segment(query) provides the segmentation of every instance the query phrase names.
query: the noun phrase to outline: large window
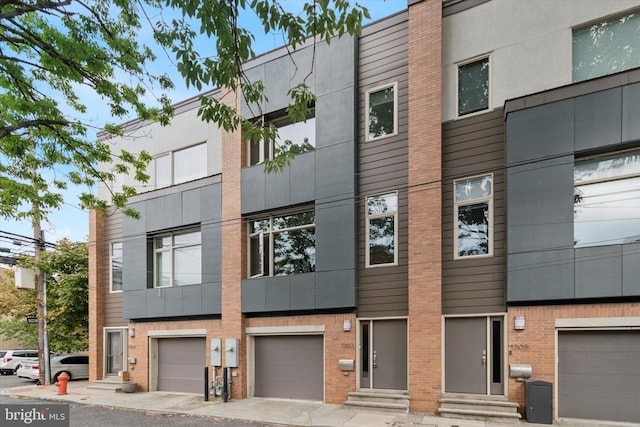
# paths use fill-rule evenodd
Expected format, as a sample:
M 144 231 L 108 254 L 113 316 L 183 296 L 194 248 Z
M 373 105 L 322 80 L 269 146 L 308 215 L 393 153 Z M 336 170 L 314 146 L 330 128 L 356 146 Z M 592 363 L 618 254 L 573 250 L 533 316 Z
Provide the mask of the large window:
M 155 159 L 155 178 L 156 188 L 160 188 L 201 178 L 206 176 L 207 172 L 207 144 L 203 143 L 186 148 L 157 156 Z
M 315 211 L 310 211 L 291 213 L 254 219 L 249 221 L 249 277 L 286 275 L 311 272 L 315 271 L 316 257 L 315 234 Z
M 574 245 L 578 247 L 640 242 L 640 149 L 616 154 L 592 158 L 576 162 L 574 170 Z
M 493 223 L 492 214 L 493 206 L 492 175 L 485 175 L 458 180 L 454 181 L 454 219 L 456 226 L 456 237 L 454 241 L 454 258 L 492 255 L 493 241 L 491 234 Z
M 111 244 L 110 253 L 110 281 L 111 285 L 110 288 L 111 292 L 117 292 L 122 291 L 122 260 L 123 262 L 122 253 L 123 248 L 122 246 L 122 242 L 116 242 Z
M 312 109 L 310 114 L 306 121 L 293 123 L 288 116 L 283 116 L 266 122 L 265 125 L 272 125 L 277 128 L 278 136 L 274 141 L 258 141 L 256 142 L 248 141 L 248 165 L 251 166 L 263 163 L 266 160 L 271 160 L 281 152 L 292 152 L 295 154 L 300 154 L 314 150 L 316 145 L 315 137 L 316 127 L 315 111 Z
M 396 192 L 367 197 L 366 218 L 366 242 L 367 250 L 365 255 L 366 261 L 366 266 L 372 266 L 393 265 L 397 264 L 398 204 L 398 196 Z
M 198 284 L 202 283 L 202 273 L 201 232 L 198 230 L 189 230 L 186 231 L 160 235 L 153 237 L 154 257 L 154 287 L 160 287 L 179 286 L 183 285 Z
M 633 68 L 640 67 L 640 11 L 637 11 L 573 30 L 573 81 L 577 82 L 623 71 Z
M 371 90 L 366 93 L 365 105 L 367 106 L 366 115 L 366 121 L 367 125 L 365 138 L 368 141 L 383 137 L 397 134 L 397 123 L 398 119 L 397 112 L 397 83 L 393 84 Z
M 469 114 L 489 109 L 489 57 L 458 65 L 458 116 Z

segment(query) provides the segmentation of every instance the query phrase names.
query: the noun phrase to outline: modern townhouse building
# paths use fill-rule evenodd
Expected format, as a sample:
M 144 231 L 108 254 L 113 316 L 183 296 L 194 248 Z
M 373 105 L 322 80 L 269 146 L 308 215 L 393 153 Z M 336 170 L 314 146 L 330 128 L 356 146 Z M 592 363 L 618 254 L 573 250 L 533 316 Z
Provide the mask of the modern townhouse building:
M 597 1 L 526 2 L 490 1 L 445 2 L 443 30 L 443 237 L 444 393 L 485 394 L 488 399 L 505 397 L 520 404 L 520 412 L 525 415 L 526 383 L 510 376 L 509 367 L 522 364 L 531 366 L 533 378 L 550 382 L 549 399 L 553 403 L 553 417 L 639 422 L 640 374 L 637 363 L 640 347 L 640 311 L 637 267 L 638 261 L 638 191 L 640 132 L 638 112 L 639 91 L 640 3 L 636 1 L 601 2 Z
M 245 64 L 248 78 L 264 82 L 268 100 L 261 105 L 248 105 L 235 94 L 222 89 L 206 93 L 238 107 L 245 118 L 276 125 L 282 138 L 298 146 L 298 155 L 282 173 L 265 174 L 263 162 L 274 153 L 274 143 L 246 143 L 240 133 L 227 133 L 198 120 L 198 98 L 178 103 L 173 123 L 167 127 L 136 121 L 128 123 L 130 138 L 111 141 L 133 151 L 145 149 L 156 158 L 150 166 L 151 181 L 129 203 L 141 213 L 141 220 L 91 213 L 91 381 L 102 380 L 125 369 L 141 391 L 168 390 L 201 393 L 204 388 L 203 367 L 211 367 L 209 383 L 229 366 L 232 380 L 232 398 L 277 397 L 383 407 L 459 415 L 526 416 L 526 380 L 510 376 L 511 368 L 531 366 L 532 379 L 548 381 L 553 416 L 639 422 L 640 375 L 635 362 L 640 354 L 640 291 L 638 269 L 637 193 L 640 98 L 638 66 L 639 1 L 566 0 L 561 2 L 496 0 L 409 0 L 406 10 L 366 26 L 360 36 L 306 45 L 291 54 L 282 47 Z M 286 117 L 287 91 L 304 80 L 318 97 L 306 123 L 291 124 Z M 602 33 L 633 52 L 626 56 L 612 45 L 601 47 Z

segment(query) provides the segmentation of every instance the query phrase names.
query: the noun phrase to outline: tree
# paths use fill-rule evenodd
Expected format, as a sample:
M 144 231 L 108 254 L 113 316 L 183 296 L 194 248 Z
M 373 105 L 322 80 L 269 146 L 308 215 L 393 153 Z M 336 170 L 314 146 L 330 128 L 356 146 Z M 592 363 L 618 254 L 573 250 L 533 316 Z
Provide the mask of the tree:
M 96 0 L 90 3 L 77 0 L 7 0 L 0 3 L 0 189 L 0 216 L 21 219 L 31 215 L 23 207 L 39 200 L 41 208 L 34 220 L 45 219 L 52 210 L 59 209 L 64 201 L 60 193 L 70 183 L 91 187 L 100 180 L 108 184 L 114 180 L 113 172 L 97 171 L 98 162 L 112 163 L 118 173 L 133 175 L 140 182 L 147 182 L 146 165 L 151 158 L 147 153 L 111 152 L 109 144 L 90 140 L 88 131 L 93 125 L 75 117 L 91 111 L 81 94 L 87 89 L 109 107 L 113 118 L 121 121 L 132 113 L 142 120 L 158 120 L 163 124 L 169 123 L 172 112 L 168 96 L 154 94 L 154 90 L 166 91 L 173 87 L 167 75 L 157 75 L 148 71 L 155 58 L 152 48 L 138 42 L 138 36 L 149 17 L 148 11 L 154 8 L 163 16 L 177 14 L 178 18 L 158 21 L 154 27 L 154 37 L 158 44 L 175 55 L 176 66 L 188 85 L 199 90 L 206 86 L 230 88 L 241 92 L 248 102 L 254 103 L 264 99 L 262 82 L 248 82 L 242 71 L 242 65 L 256 56 L 251 46 L 255 36 L 239 24 L 240 13 L 254 12 L 263 24 L 265 33 L 273 30 L 281 32 L 293 50 L 313 35 L 328 42 L 332 37 L 360 32 L 362 17 L 368 17 L 368 11 L 357 5 L 353 8 L 347 0 L 313 0 L 304 5 L 300 14 L 288 13 L 278 0 L 145 0 L 141 2 L 126 0 Z M 203 97 L 200 117 L 228 131 L 241 128 L 247 138 L 258 141 L 273 137 L 277 130 L 243 120 L 235 108 L 215 99 Z M 123 209 L 126 214 L 136 216 L 136 212 L 126 208 L 127 198 L 135 194 L 134 187 L 124 186 L 121 192 L 112 194 L 111 200 L 100 200 L 89 191 L 80 196 L 82 207 L 104 209 L 109 204 Z M 294 121 L 303 121 L 315 98 L 306 85 L 302 84 L 290 91 L 291 103 L 288 111 Z M 213 51 L 202 52 L 195 42 L 200 36 L 213 41 Z M 275 161 L 276 168 L 281 167 L 296 153 L 285 151 Z M 124 131 L 120 126 L 104 125 L 105 132 L 120 134 Z M 150 107 L 145 101 L 150 95 L 154 100 Z M 61 174 L 60 166 L 70 169 Z
M 47 319 L 50 350 L 56 352 L 72 352 L 88 350 L 88 249 L 85 243 L 72 242 L 65 239 L 59 242 L 55 250 L 43 253 L 39 266 L 46 275 L 47 287 Z M 36 348 L 38 340 L 36 327 L 26 323 L 26 317 L 35 317 L 37 310 L 36 293 L 29 290 L 17 289 L 8 280 L 0 284 L 0 315 L 8 316 L 0 324 L 0 333 L 9 339 L 15 338 L 20 340 L 25 347 Z M 30 268 L 35 268 L 33 259 L 24 258 L 20 260 L 21 265 Z

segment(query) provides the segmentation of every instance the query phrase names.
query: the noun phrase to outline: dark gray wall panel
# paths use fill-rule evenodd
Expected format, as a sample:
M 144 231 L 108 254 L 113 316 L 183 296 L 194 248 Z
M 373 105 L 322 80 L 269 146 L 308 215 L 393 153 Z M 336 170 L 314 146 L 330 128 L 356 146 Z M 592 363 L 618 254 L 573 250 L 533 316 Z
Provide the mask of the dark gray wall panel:
M 566 154 L 572 154 L 574 149 L 574 100 L 567 100 L 510 113 L 507 118 L 506 127 L 507 142 L 508 140 L 506 155 L 508 165 L 519 162 Z
M 265 307 L 266 311 L 284 311 L 290 309 L 290 276 L 277 276 L 265 280 Z M 308 275 L 304 275 L 308 280 L 313 278 L 312 274 Z
M 315 170 L 315 152 L 297 155 L 295 160 L 291 165 L 289 169 L 290 184 L 289 201 L 292 204 L 308 203 L 315 199 L 315 175 L 309 172 Z
M 201 206 L 201 202 L 203 199 L 202 193 L 200 189 L 193 189 L 195 190 L 184 191 L 182 194 L 181 215 L 182 221 L 182 225 L 194 224 L 200 222 L 202 217 Z
M 242 280 L 241 291 L 242 311 L 246 313 L 257 312 L 264 312 L 266 309 L 266 287 L 264 278 L 260 278 L 258 279 L 246 279 Z
M 355 307 L 356 303 L 355 274 L 355 270 L 336 270 L 338 271 L 316 272 L 316 308 L 332 308 Z
M 601 297 L 622 296 L 622 247 L 619 245 L 612 246 L 581 248 L 575 250 L 575 280 L 576 298 L 588 298 Z
M 163 295 L 164 303 L 164 309 L 161 315 L 170 316 L 178 316 L 186 314 L 193 314 L 188 311 L 183 312 L 183 290 L 184 286 L 180 286 L 178 287 L 172 287 L 164 288 L 160 291 L 165 295 Z M 200 304 L 198 304 L 197 307 L 199 313 Z M 199 285 L 191 285 L 194 286 L 201 286 Z
M 221 193 L 221 185 L 210 185 L 200 189 L 202 199 L 201 200 L 201 219 L 203 222 L 209 220 L 219 220 L 221 217 L 221 206 L 222 202 Z
M 309 310 L 315 308 L 315 280 L 309 280 L 309 275 L 303 274 L 305 275 L 290 275 L 290 310 Z
M 337 144 L 330 149 L 320 149 L 316 150 L 316 169 L 315 173 L 316 189 L 316 198 L 324 202 L 331 199 L 343 200 L 351 200 L 354 194 L 355 186 L 354 170 L 355 158 L 353 147 L 353 141 Z
M 297 50 L 294 54 L 295 65 L 291 64 L 289 67 L 289 75 L 290 87 L 295 87 L 302 83 L 306 84 L 314 94 L 317 94 L 315 82 L 316 80 L 316 73 L 317 67 L 314 66 L 314 56 L 317 53 L 311 48 L 305 48 L 307 49 Z
M 134 319 L 139 317 L 140 313 L 147 313 L 147 294 L 146 290 L 135 290 L 133 291 L 124 292 L 123 303 L 123 317 L 127 319 Z
M 143 202 L 129 203 L 128 206 L 132 208 L 137 210 L 140 214 L 140 219 L 137 219 L 126 216 L 123 217 L 123 221 L 122 225 L 123 229 L 122 232 L 123 236 L 128 236 L 142 234 L 143 236 L 146 232 L 146 203 Z
M 574 298 L 574 249 L 534 252 L 512 255 L 507 256 L 507 296 L 509 301 L 530 301 L 564 299 Z
M 286 107 L 290 101 L 288 93 L 290 86 L 289 79 L 283 77 L 289 75 L 289 68 L 291 60 L 290 56 L 286 56 L 267 62 L 264 66 L 264 84 L 267 91 L 267 99 L 265 105 L 265 111 L 275 111 Z
M 219 314 L 221 313 L 222 300 L 222 296 L 221 283 L 209 284 L 202 287 L 201 311 L 202 313 Z
M 316 246 L 317 250 L 316 271 L 323 271 L 353 268 L 356 261 L 355 256 L 356 252 L 355 243 L 355 205 L 349 201 L 326 202 L 316 208 Z
M 622 141 L 625 142 L 636 141 L 640 140 L 640 83 L 626 86 L 623 89 L 623 105 L 622 128 Z
M 271 209 L 289 205 L 290 181 L 290 169 L 287 167 L 281 171 L 267 174 L 265 178 L 265 203 L 267 209 Z M 259 167 L 255 169 L 262 169 Z
M 316 107 L 316 140 L 317 150 L 325 148 L 332 148 L 336 143 L 351 142 L 353 148 L 353 140 L 355 136 L 355 101 L 354 88 L 350 87 L 318 97 L 318 101 Z
M 621 142 L 622 94 L 621 88 L 616 88 L 608 90 L 578 97 L 575 100 L 575 150 L 578 151 L 596 148 L 607 145 L 619 144 Z
M 123 291 L 139 290 L 143 290 L 147 288 L 147 243 L 146 236 L 144 233 L 140 235 L 125 236 L 123 247 Z
M 201 229 L 202 235 L 202 254 L 203 258 L 202 269 L 202 284 L 220 283 L 221 281 L 222 261 L 221 226 L 219 222 L 211 224 L 203 224 Z
M 622 262 L 623 288 L 623 296 L 640 296 L 640 244 L 629 244 L 622 247 L 623 251 L 622 253 L 623 257 Z
M 351 88 L 351 93 L 353 98 L 353 88 L 355 77 L 355 63 L 356 59 L 355 52 L 356 41 L 354 37 L 346 37 L 336 38 L 332 39 L 331 44 L 321 43 L 316 46 L 316 95 L 320 98 L 325 95 L 344 88 Z
M 139 317 L 161 317 L 165 315 L 165 292 L 161 289 L 155 289 L 146 291 L 147 306 L 147 310 L 145 315 Z
M 265 107 L 264 103 L 260 104 L 261 105 L 256 104 L 248 105 L 242 96 L 242 118 L 249 119 L 260 116 L 263 112 Z M 265 70 L 263 66 L 258 67 L 250 68 L 244 70 L 246 76 L 249 81 L 254 82 L 260 81 L 265 82 Z
M 521 166 L 509 168 L 507 172 L 507 247 L 509 253 L 569 247 L 573 247 L 573 156 L 567 156 L 556 159 L 547 160 Z
M 242 193 L 241 197 L 242 211 L 243 214 L 252 212 L 261 211 L 266 208 L 266 175 L 263 168 L 261 165 L 248 168 L 243 168 L 241 174 L 242 175 L 241 179 Z
M 202 306 L 203 295 L 202 289 L 206 287 L 202 285 L 190 285 L 186 286 L 182 286 L 181 289 L 182 293 L 181 298 L 182 307 L 181 308 L 181 313 L 187 313 L 196 315 L 203 313 Z M 208 311 L 209 313 L 212 311 Z

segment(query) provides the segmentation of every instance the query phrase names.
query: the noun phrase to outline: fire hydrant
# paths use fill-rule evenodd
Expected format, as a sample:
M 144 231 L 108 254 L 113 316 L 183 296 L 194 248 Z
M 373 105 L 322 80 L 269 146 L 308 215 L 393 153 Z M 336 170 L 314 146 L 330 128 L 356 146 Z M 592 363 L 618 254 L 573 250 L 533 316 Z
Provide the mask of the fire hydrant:
M 58 391 L 57 394 L 60 395 L 66 395 L 67 393 L 67 384 L 70 378 L 68 374 L 65 372 L 61 372 L 57 377 L 56 383 L 54 384 L 58 387 Z

